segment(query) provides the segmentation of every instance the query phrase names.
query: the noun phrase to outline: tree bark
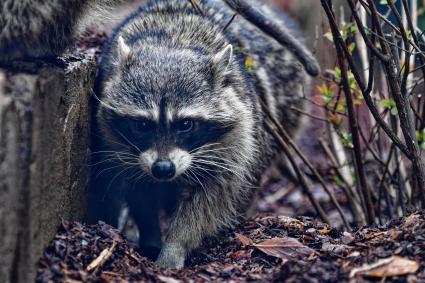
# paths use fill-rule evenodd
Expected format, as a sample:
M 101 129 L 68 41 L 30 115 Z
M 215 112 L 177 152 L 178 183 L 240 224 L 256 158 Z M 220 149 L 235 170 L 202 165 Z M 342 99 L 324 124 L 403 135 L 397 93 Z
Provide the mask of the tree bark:
M 36 263 L 44 248 L 54 235 L 61 220 L 81 220 L 84 213 L 88 176 L 90 120 L 90 91 L 93 86 L 96 70 L 94 57 L 88 55 L 64 64 L 60 67 L 39 63 L 15 63 L 12 69 L 0 69 L 0 277 L 2 282 L 33 282 L 35 277 Z

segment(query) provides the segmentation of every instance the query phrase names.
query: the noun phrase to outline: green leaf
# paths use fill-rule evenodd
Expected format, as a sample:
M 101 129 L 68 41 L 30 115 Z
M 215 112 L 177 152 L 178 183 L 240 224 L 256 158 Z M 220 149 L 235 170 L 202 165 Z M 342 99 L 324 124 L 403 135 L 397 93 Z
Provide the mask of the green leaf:
M 330 113 L 328 116 L 328 121 L 333 124 L 336 128 L 340 127 L 342 124 L 342 119 L 339 114 L 334 114 Z
M 337 175 L 333 175 L 332 178 L 334 182 L 336 185 L 341 187 L 342 185 L 343 187 L 343 183 L 341 178 Z
M 398 109 L 396 107 L 392 107 L 391 109 L 391 113 L 393 116 L 397 116 L 398 114 Z
M 350 71 L 348 71 L 348 77 L 350 89 L 354 92 L 357 86 L 357 84 L 354 76 L 352 72 Z
M 336 106 L 336 110 L 342 112 L 343 112 L 347 109 L 346 106 L 346 102 L 344 98 L 344 100 L 340 99 L 342 100 L 341 103 L 337 104 Z
M 397 109 L 395 101 L 392 99 L 382 99 L 380 102 L 380 106 L 385 109 L 389 109 L 391 113 L 391 114 L 395 116 L 398 115 L 398 109 Z
M 354 148 L 352 140 L 352 134 L 347 132 L 340 132 L 339 135 L 341 143 L 345 146 L 349 148 Z
M 341 74 L 341 69 L 339 67 L 335 67 L 335 75 L 336 81 L 339 85 L 340 84 L 342 79 Z
M 354 50 L 356 46 L 356 45 L 353 41 L 352 43 L 348 45 L 348 50 L 351 55 Z
M 334 92 L 333 91 L 330 87 L 325 84 L 321 84 L 323 85 L 318 86 L 319 93 L 322 94 L 322 97 L 325 103 L 328 104 L 331 102 L 334 96 Z
M 380 0 L 379 4 L 380 3 L 382 5 L 388 5 L 388 0 Z M 398 1 L 396 0 L 392 0 L 393 3 L 396 3 Z
M 418 141 L 419 145 L 422 150 L 425 150 L 425 128 L 420 131 L 416 131 L 416 137 Z

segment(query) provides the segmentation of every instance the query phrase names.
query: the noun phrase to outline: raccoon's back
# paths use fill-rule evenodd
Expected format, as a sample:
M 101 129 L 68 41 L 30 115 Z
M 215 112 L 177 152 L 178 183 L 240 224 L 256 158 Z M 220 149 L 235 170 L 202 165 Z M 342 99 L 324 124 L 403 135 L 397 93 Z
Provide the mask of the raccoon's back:
M 263 33 L 256 27 L 241 17 L 238 17 L 232 21 L 235 13 L 223 0 L 197 0 L 205 16 L 201 17 L 188 0 L 155 0 L 143 5 L 123 22 L 116 30 L 105 47 L 101 60 L 105 77 L 110 72 L 109 67 L 113 65 L 114 60 L 117 56 L 114 46 L 118 36 L 123 36 L 127 44 L 131 45 L 165 47 L 172 49 L 182 49 L 195 50 L 199 53 L 214 54 L 223 48 L 225 43 L 231 43 L 235 50 L 235 57 L 239 62 L 241 66 L 245 66 L 247 55 L 252 56 L 257 65 L 269 69 L 274 66 L 269 58 L 277 54 L 281 57 L 285 57 L 289 52 L 274 40 Z M 264 5 L 259 1 L 250 1 L 256 6 L 288 28 L 289 32 L 296 33 L 293 23 L 283 14 L 274 12 L 268 5 Z
M 257 55 L 275 50 L 282 50 L 282 46 L 262 32 L 256 27 L 241 17 L 238 17 L 232 21 L 235 13 L 223 0 L 198 0 L 199 5 L 206 17 L 201 17 L 188 0 L 152 0 L 143 5 L 123 22 L 112 37 L 112 42 L 118 34 L 132 39 L 127 43 L 132 44 L 136 42 L 147 44 L 166 45 L 171 48 L 182 48 L 197 49 L 202 48 L 216 50 L 222 43 L 219 36 L 223 36 L 231 43 L 246 49 Z M 257 0 L 249 1 L 272 19 L 287 27 L 288 32 L 294 34 L 299 38 L 299 33 L 294 23 L 282 13 L 278 13 L 270 6 Z
M 258 96 L 264 96 L 272 112 L 280 119 L 287 117 L 287 124 L 292 128 L 297 127 L 298 116 L 286 110 L 290 104 L 299 108 L 303 107 L 301 100 L 304 91 L 303 86 L 308 85 L 308 78 L 301 64 L 289 50 L 267 35 L 242 17 L 238 16 L 232 22 L 235 12 L 222 0 L 197 0 L 205 16 L 201 16 L 187 0 L 156 0 L 143 5 L 125 21 L 120 26 L 109 41 L 101 59 L 99 82 L 113 74 L 114 59 L 118 57 L 117 51 L 114 47 L 118 36 L 123 36 L 128 45 L 163 47 L 171 49 L 194 50 L 200 54 L 217 54 L 226 44 L 231 43 L 234 48 L 234 57 L 238 62 L 241 70 Z M 251 4 L 299 39 L 300 34 L 296 26 L 285 14 L 277 12 L 272 7 L 257 0 L 250 0 Z

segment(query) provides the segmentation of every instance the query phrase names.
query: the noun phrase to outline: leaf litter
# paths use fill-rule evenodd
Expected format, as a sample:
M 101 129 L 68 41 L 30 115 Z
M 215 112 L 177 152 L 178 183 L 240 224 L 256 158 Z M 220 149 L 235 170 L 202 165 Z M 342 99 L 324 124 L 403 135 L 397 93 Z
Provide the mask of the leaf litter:
M 163 282 L 167 283 L 188 282 L 324 282 L 411 282 L 425 282 L 425 213 L 421 212 L 392 221 L 381 227 L 375 228 L 361 228 L 351 233 L 343 232 L 308 217 L 294 218 L 261 214 L 245 222 L 232 231 L 222 232 L 218 237 L 205 239 L 203 246 L 192 253 L 183 270 L 167 270 L 158 268 L 150 261 L 139 255 L 121 233 L 107 224 L 85 225 L 75 222 L 63 222 L 58 233 L 46 249 L 38 264 L 37 282 Z

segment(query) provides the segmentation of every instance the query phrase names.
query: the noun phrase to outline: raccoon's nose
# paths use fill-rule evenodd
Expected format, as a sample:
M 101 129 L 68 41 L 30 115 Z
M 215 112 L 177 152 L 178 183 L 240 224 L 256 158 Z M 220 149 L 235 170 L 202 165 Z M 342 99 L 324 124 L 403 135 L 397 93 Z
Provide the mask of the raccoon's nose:
M 172 162 L 168 161 L 158 161 L 153 164 L 152 169 L 152 173 L 154 177 L 158 179 L 165 180 L 172 178 L 175 175 L 176 171 L 175 165 Z

